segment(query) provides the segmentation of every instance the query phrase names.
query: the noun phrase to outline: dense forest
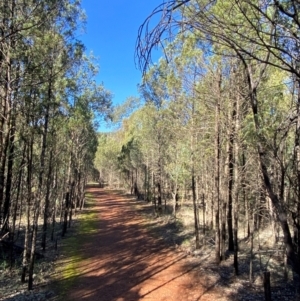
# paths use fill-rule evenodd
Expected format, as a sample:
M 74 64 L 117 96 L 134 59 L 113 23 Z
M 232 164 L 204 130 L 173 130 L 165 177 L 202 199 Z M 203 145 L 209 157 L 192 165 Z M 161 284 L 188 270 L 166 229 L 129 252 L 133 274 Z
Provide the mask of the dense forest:
M 88 179 L 97 179 L 102 187 L 124 188 L 139 199 L 151 203 L 156 216 L 169 215 L 176 221 L 184 207 L 191 208 L 193 219 L 194 248 L 199 249 L 209 241 L 218 265 L 231 255 L 235 274 L 239 276 L 240 242 L 247 240 L 250 245 L 250 281 L 253 275 L 252 264 L 255 259 L 254 248 L 261 235 L 271 230 L 270 242 L 263 251 L 279 254 L 278 268 L 282 264 L 285 273 L 290 272 L 295 288 L 299 290 L 300 258 L 300 4 L 298 0 L 166 0 L 153 11 L 137 31 L 136 62 L 142 73 L 142 81 L 139 86 L 140 99 L 131 97 L 111 111 L 111 93 L 96 82 L 97 66 L 94 56 L 85 55 L 85 47 L 76 37 L 86 21 L 78 0 L 1 0 L 0 6 L 0 258 L 11 267 L 16 264 L 21 265 L 20 281 L 28 281 L 28 290 L 33 288 L 34 263 L 41 251 L 45 253 L 49 244 L 54 247 L 58 236 L 63 237 L 77 211 L 83 208 L 85 199 L 84 191 Z M 99 133 L 97 121 L 108 115 L 116 129 L 108 133 Z M 157 63 L 152 62 L 152 55 L 158 48 L 163 55 Z M 23 256 L 17 258 L 16 251 Z
M 112 187 L 125 187 L 138 198 L 152 203 L 157 216 L 169 211 L 175 218 L 182 208 L 191 204 L 193 209 L 195 240 L 195 248 L 201 248 L 208 237 L 212 238 L 216 264 L 226 259 L 226 252 L 232 252 L 235 274 L 239 274 L 238 256 L 240 239 L 249 239 L 252 244 L 250 252 L 253 252 L 253 239 L 267 228 L 272 231 L 271 242 L 267 250 L 283 250 L 280 256 L 292 272 L 295 281 L 299 281 L 300 265 L 300 103 L 300 5 L 296 0 L 272 1 L 224 0 L 218 1 L 194 0 L 176 1 L 171 0 L 164 2 L 154 10 L 140 27 L 136 45 L 136 61 L 143 73 L 143 80 L 140 86 L 141 101 L 130 98 L 115 111 L 114 120 L 118 127 L 116 131 L 98 136 L 99 144 L 95 163 L 100 172 L 101 182 Z M 165 55 L 156 63 L 152 63 L 152 54 L 159 47 Z M 255 256 L 251 253 L 250 262 Z
M 58 235 L 63 237 L 73 216 L 84 204 L 84 190 L 88 175 L 93 169 L 94 156 L 97 149 L 97 125 L 94 119 L 110 111 L 111 95 L 102 85 L 96 85 L 95 78 L 97 67 L 94 58 L 84 54 L 84 45 L 75 37 L 84 23 L 85 17 L 80 8 L 80 0 L 52 0 L 34 1 L 2 0 L 0 6 L 0 180 L 0 260 L 11 267 L 21 263 L 22 271 L 20 277 L 23 282 L 28 280 L 28 289 L 32 289 L 35 259 L 41 251 L 46 251 L 50 240 L 53 248 Z

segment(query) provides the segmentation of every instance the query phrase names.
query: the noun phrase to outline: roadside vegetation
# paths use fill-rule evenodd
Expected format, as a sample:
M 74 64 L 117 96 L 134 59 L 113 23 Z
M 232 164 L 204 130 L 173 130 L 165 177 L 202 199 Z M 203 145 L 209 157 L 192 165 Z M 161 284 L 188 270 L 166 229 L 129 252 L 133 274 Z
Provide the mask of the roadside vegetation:
M 169 215 L 168 219 L 175 221 L 187 213 L 193 221 L 193 240 L 192 248 L 199 253 L 204 247 L 214 253 L 214 263 L 220 266 L 228 261 L 232 266 L 232 273 L 238 278 L 247 274 L 248 283 L 253 283 L 258 275 L 262 274 L 267 284 L 270 271 L 274 286 L 294 286 L 294 294 L 299 295 L 300 254 L 299 143 L 299 102 L 300 81 L 299 62 L 299 5 L 294 1 L 208 1 L 196 0 L 176 1 L 165 1 L 154 10 L 140 27 L 136 47 L 136 58 L 144 77 L 140 86 L 141 102 L 131 98 L 121 106 L 114 116 L 117 129 L 114 133 L 103 134 L 98 138 L 99 144 L 95 164 L 100 173 L 100 182 L 111 187 L 125 187 L 129 193 L 153 206 L 154 216 L 160 218 L 165 214 Z M 160 46 L 163 48 L 164 57 L 154 64 L 151 60 L 153 50 Z M 286 299 L 292 297 L 287 293 Z
M 84 45 L 76 38 L 77 32 L 83 28 L 85 17 L 77 0 L 14 1 L 5 0 L 0 2 L 0 266 L 4 276 L 14 272 L 18 275 L 20 283 L 26 283 L 28 290 L 32 290 L 39 274 L 38 260 L 50 256 L 55 249 L 59 240 L 66 235 L 74 217 L 84 206 L 85 198 L 85 188 L 88 178 L 92 179 L 96 172 L 93 168 L 94 155 L 97 149 L 97 135 L 98 121 L 110 112 L 111 94 L 103 86 L 96 83 L 95 78 L 98 68 L 94 57 L 86 55 Z M 6 279 L 1 279 L 0 289 L 5 289 Z

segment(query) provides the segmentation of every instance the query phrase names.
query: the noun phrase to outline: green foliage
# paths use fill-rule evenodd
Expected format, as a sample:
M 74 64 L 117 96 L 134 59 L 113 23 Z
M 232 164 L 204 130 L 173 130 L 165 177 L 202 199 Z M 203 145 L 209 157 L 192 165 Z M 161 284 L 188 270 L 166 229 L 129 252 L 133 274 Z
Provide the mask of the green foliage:
M 102 84 L 97 84 L 95 77 L 98 71 L 94 57 L 84 55 L 85 47 L 76 37 L 78 31 L 83 25 L 84 19 L 79 0 L 11 1 L 0 1 L 1 36 L 0 53 L 0 82 L 5 84 L 0 85 L 0 158 L 0 231 L 9 231 L 14 240 L 17 225 L 25 226 L 27 238 L 31 245 L 30 249 L 34 252 L 37 237 L 43 236 L 44 249 L 47 239 L 47 228 L 50 218 L 55 218 L 55 214 L 62 215 L 61 210 L 72 212 L 83 205 L 84 193 L 84 186 L 90 173 L 92 173 L 95 154 L 97 150 L 97 121 L 110 113 L 111 95 Z M 34 255 L 28 263 L 25 255 L 22 265 L 34 267 Z M 43 230 L 36 225 L 41 214 L 43 218 Z M 70 200 L 71 204 L 66 204 L 66 193 L 72 196 Z M 29 220 L 25 225 L 17 220 Z M 31 277 L 34 271 L 30 269 Z
M 80 271 L 78 270 L 78 266 L 81 261 L 85 259 L 85 255 L 84 250 L 81 249 L 89 234 L 91 234 L 97 231 L 96 221 L 96 214 L 94 213 L 85 212 L 80 215 L 79 220 L 79 224 L 76 230 L 75 235 L 69 237 L 64 240 L 63 253 L 68 255 L 67 258 L 68 258 L 66 262 L 60 262 L 59 273 L 58 286 L 57 288 L 61 297 L 66 297 L 66 295 L 75 284 L 76 286 L 78 276 L 80 275 Z M 88 198 L 89 205 L 93 204 L 93 200 Z

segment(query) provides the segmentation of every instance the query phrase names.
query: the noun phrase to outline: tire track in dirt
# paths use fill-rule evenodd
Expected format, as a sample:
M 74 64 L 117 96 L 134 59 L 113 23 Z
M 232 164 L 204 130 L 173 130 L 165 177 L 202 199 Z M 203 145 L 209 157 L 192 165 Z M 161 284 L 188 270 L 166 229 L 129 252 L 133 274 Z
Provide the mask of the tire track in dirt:
M 80 246 L 78 251 L 82 259 L 78 265 L 77 270 L 78 276 L 75 287 L 72 287 L 68 295 L 68 300 L 135 301 L 139 300 L 156 301 L 194 301 L 199 300 L 204 301 L 223 300 L 222 295 L 214 285 L 217 284 L 199 273 L 199 265 L 187 259 L 186 255 L 165 244 L 162 240 L 152 237 L 145 228 L 145 221 L 139 216 L 134 208 L 136 201 L 95 187 L 89 187 L 88 191 L 94 200 L 92 207 L 88 209 L 95 213 L 97 221 L 95 225 L 96 229 L 85 238 L 84 243 Z

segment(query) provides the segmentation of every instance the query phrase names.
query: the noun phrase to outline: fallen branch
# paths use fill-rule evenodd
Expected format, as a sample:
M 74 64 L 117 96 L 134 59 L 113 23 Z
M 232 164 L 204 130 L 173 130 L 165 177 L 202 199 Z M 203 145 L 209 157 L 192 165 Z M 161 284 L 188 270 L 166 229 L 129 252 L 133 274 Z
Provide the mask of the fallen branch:
M 9 235 L 9 233 L 8 231 L 5 235 L 0 238 L 0 242 L 1 241 L 8 235 Z

